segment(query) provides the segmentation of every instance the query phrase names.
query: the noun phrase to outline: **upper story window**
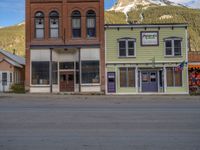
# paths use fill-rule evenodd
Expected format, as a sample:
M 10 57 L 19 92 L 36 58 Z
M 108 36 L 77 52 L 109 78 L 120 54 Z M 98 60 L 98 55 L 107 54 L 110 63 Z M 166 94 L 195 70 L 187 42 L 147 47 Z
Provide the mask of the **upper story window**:
M 44 13 L 42 12 L 36 12 L 35 17 L 35 38 L 40 39 L 44 38 L 44 28 L 45 30 L 44 21 Z
M 166 38 L 165 40 L 164 38 L 165 46 L 165 56 L 181 56 L 182 54 L 182 46 L 181 42 L 182 44 L 182 39 L 180 38 Z
M 73 11 L 71 16 L 72 18 L 72 36 L 73 38 L 77 38 L 81 37 L 81 13 L 79 11 L 75 10 L 76 11 Z
M 119 48 L 119 57 L 135 57 L 136 55 L 135 48 L 136 50 L 136 41 L 135 39 L 127 38 L 123 38 L 118 40 Z
M 50 30 L 50 38 L 58 38 L 59 36 L 59 13 L 55 11 L 52 11 L 49 15 Z
M 96 37 L 96 14 L 93 10 L 89 10 L 86 15 L 87 19 L 87 37 L 90 37 L 88 38 L 92 37 Z

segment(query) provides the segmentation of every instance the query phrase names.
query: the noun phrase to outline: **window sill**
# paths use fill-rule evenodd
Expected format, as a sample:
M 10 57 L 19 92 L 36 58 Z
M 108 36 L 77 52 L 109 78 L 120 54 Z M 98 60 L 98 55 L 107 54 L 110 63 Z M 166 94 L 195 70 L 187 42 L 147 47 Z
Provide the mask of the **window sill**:
M 121 59 L 126 58 L 136 58 L 136 56 L 119 56 L 117 57 Z
M 49 83 L 48 85 L 44 85 L 40 84 L 42 85 L 38 84 L 36 85 L 31 85 L 31 87 L 50 87 Z
M 80 84 L 83 86 L 100 86 L 100 83 L 90 83 L 88 84 Z
M 168 58 L 183 58 L 182 54 L 181 56 L 166 56 L 166 55 L 163 57 Z

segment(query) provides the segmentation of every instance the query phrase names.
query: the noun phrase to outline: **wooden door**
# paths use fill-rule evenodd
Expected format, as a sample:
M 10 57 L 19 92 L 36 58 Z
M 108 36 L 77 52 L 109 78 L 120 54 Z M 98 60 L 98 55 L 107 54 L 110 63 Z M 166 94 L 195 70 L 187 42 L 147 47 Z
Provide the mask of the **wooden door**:
M 65 72 L 60 72 L 60 91 L 63 92 L 74 92 L 74 72 L 72 71 L 67 71 Z

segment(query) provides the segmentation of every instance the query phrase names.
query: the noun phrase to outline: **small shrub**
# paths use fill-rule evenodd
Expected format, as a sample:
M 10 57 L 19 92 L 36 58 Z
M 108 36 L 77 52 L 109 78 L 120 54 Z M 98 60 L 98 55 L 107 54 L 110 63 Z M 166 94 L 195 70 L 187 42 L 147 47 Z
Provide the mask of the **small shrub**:
M 25 88 L 23 84 L 13 84 L 11 87 L 12 91 L 15 93 L 25 93 Z

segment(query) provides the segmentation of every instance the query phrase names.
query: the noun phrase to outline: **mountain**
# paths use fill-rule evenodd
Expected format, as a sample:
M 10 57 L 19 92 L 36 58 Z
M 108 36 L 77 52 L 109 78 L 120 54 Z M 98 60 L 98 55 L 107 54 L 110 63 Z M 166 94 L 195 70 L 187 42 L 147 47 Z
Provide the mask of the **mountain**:
M 17 55 L 24 56 L 25 56 L 25 27 L 24 23 L 22 23 L 12 26 L 0 28 L 0 48 L 3 49 L 10 51 L 8 52 L 13 52 L 14 48 L 15 50 Z

